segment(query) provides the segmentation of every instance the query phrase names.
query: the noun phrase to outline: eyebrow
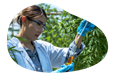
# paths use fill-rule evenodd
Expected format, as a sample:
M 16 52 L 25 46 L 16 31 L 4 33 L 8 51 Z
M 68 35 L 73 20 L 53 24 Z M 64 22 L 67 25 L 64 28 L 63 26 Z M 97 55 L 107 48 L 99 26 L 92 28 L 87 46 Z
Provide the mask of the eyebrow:
M 39 20 L 36 20 L 39 22 L 43 24 L 43 22 Z M 44 25 L 46 25 L 45 23 Z

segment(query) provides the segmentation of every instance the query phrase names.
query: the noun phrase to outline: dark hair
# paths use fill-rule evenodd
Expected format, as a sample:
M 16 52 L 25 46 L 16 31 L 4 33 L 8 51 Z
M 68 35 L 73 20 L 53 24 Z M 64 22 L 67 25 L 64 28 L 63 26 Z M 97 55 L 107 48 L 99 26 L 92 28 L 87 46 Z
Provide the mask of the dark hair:
M 47 17 L 45 11 L 40 7 L 36 5 L 31 5 L 33 6 L 30 6 L 21 11 L 21 14 L 20 12 L 16 18 L 17 23 L 21 26 L 22 26 L 22 21 L 21 20 L 22 16 L 26 16 L 32 18 L 36 16 L 43 15 L 41 14 L 45 15 L 46 19 Z

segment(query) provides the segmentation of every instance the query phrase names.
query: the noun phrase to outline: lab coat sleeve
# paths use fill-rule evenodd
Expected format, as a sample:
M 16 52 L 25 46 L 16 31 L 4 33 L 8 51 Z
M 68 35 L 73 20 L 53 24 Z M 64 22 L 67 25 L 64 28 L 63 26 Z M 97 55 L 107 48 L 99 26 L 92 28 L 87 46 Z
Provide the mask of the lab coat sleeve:
M 73 57 L 73 61 L 75 58 L 77 58 L 85 47 L 85 45 L 83 43 L 81 43 L 81 46 L 80 49 L 77 47 L 77 49 L 75 50 L 74 57 Z M 74 41 L 69 45 L 69 49 L 65 60 L 65 63 L 67 63 L 68 59 L 70 55 L 71 50 L 73 45 L 75 44 L 75 41 Z M 77 45 L 76 46 L 77 46 Z
M 53 67 L 59 68 L 59 67 L 67 62 L 70 54 L 70 48 L 71 50 L 74 43 L 75 45 L 75 41 L 73 41 L 69 46 L 69 48 L 61 48 L 54 46 L 51 44 L 49 46 L 49 50 L 50 54 L 49 52 L 51 61 Z M 78 56 L 84 48 L 85 46 L 82 42 L 81 44 L 81 48 L 80 49 L 78 48 L 76 49 L 75 54 L 73 60 L 78 57 Z M 77 46 L 77 45 L 76 44 L 76 46 Z
M 51 43 L 49 47 L 48 50 L 49 48 L 49 52 L 51 63 L 53 68 L 60 68 L 61 66 L 62 65 L 63 65 L 66 58 L 67 52 L 68 52 L 68 48 L 60 48 L 55 46 L 54 47 Z

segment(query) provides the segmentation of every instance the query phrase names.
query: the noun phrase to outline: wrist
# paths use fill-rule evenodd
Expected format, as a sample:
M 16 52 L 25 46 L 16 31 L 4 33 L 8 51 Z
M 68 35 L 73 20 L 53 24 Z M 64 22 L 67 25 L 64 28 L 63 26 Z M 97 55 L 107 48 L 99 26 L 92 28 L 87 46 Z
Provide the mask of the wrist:
M 81 35 L 81 32 L 77 32 L 79 36 L 80 35 L 83 37 L 86 36 L 85 33 L 82 33 Z

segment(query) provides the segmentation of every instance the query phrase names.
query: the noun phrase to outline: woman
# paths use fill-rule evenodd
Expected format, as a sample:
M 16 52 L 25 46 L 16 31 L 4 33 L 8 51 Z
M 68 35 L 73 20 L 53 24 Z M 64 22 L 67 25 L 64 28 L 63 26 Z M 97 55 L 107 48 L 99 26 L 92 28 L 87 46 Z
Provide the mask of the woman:
M 45 25 L 47 20 L 47 17 L 45 11 L 43 9 L 36 5 L 34 5 L 29 7 L 28 7 L 23 10 L 22 11 L 16 18 L 17 22 L 21 27 L 19 34 L 18 33 L 17 37 L 13 37 L 13 38 L 7 41 L 7 45 L 9 49 L 10 48 L 14 46 L 16 47 L 12 49 L 18 50 L 18 52 L 16 52 L 10 51 L 10 55 L 15 59 L 16 59 L 17 63 L 21 66 L 28 69 L 41 72 L 52 72 L 52 69 L 53 67 L 58 68 L 62 65 L 66 63 L 70 54 L 71 48 L 74 43 L 75 45 L 75 42 L 76 41 L 78 36 L 80 35 L 81 31 L 83 28 L 86 22 L 86 20 L 85 20 L 82 22 L 77 30 L 78 34 L 76 36 L 75 40 L 70 44 L 69 48 L 61 48 L 53 46 L 52 44 L 41 40 L 36 40 L 40 35 L 46 27 Z M 91 27 L 85 28 L 83 33 L 80 38 L 77 44 L 76 45 L 78 47 L 74 56 L 74 59 L 78 56 L 85 46 L 82 42 L 81 44 L 82 39 L 82 35 L 83 37 L 85 33 L 92 30 L 94 27 L 94 25 L 90 23 L 86 26 L 93 26 L 93 28 Z M 72 71 L 74 66 L 74 63 L 71 64 L 66 66 L 65 64 L 62 68 L 61 68 L 53 72 L 64 72 L 68 70 Z M 17 38 L 18 37 L 25 38 L 26 40 L 27 41 L 22 41 Z

